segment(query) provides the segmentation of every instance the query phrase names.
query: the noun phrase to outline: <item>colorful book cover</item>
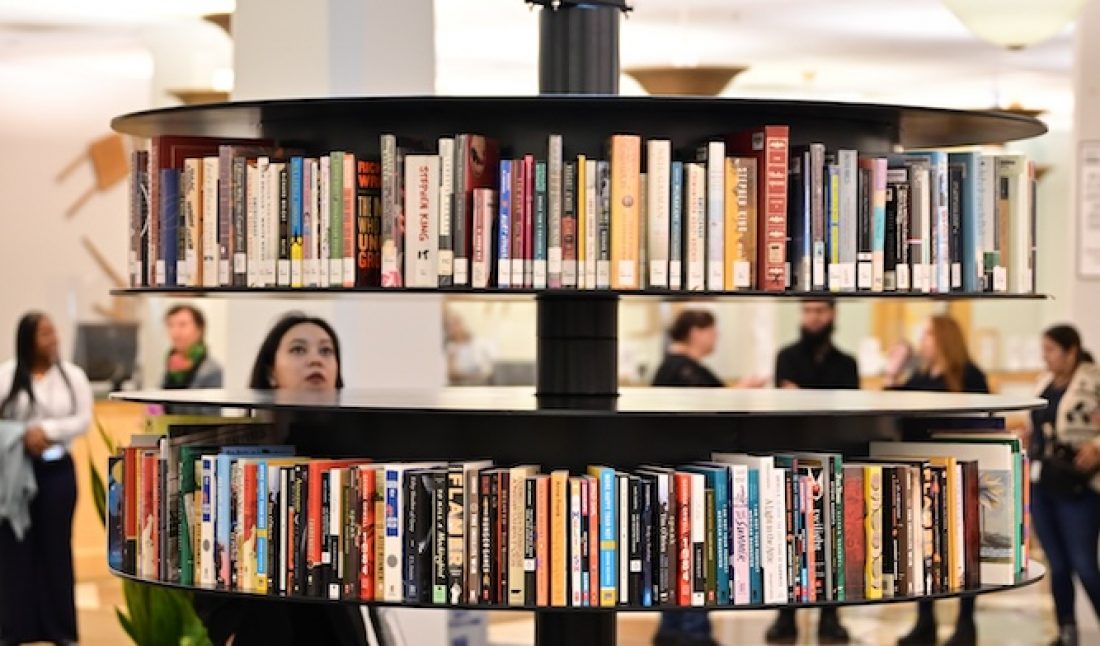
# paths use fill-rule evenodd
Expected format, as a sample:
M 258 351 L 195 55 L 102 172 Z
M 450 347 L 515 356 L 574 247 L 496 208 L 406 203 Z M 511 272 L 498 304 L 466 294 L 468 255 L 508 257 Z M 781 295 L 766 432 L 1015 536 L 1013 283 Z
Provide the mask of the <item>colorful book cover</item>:
M 864 467 L 864 532 L 866 544 L 864 579 L 864 598 L 871 600 L 881 599 L 883 595 L 882 584 L 883 524 L 882 511 L 882 467 L 869 465 Z
M 513 166 L 512 160 L 505 159 L 500 161 L 500 195 L 498 203 L 499 215 L 497 229 L 498 233 L 497 242 L 497 264 L 496 268 L 497 286 L 501 288 L 507 288 L 511 286 L 511 210 L 512 200 Z
M 608 467 L 590 466 L 587 472 L 598 480 L 599 521 L 599 573 L 600 607 L 616 606 L 617 601 L 618 565 L 617 561 L 618 519 L 615 470 Z

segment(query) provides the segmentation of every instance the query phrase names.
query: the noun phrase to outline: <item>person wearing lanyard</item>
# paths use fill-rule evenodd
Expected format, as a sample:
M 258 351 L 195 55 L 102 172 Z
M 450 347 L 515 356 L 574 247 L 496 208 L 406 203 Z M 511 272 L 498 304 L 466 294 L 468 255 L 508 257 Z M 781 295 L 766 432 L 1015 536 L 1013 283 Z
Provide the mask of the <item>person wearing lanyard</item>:
M 74 592 L 74 582 L 71 540 L 77 489 L 73 462 L 68 450 L 72 440 L 87 431 L 91 420 L 93 396 L 87 378 L 80 368 L 59 359 L 57 331 L 49 318 L 39 311 L 23 315 L 16 330 L 16 359 L 0 365 L 0 418 L 23 426 L 23 444 L 32 462 L 37 491 L 29 506 L 30 527 L 18 537 L 10 522 L 0 522 L 0 645 L 42 641 L 74 645 L 78 639 Z
M 1045 330 L 1041 341 L 1043 358 L 1049 373 L 1042 380 L 1037 390 L 1048 405 L 1044 409 L 1033 411 L 1030 418 L 1029 455 L 1033 458 L 1031 512 L 1036 533 L 1047 557 L 1049 578 L 1059 633 L 1052 646 L 1077 646 L 1078 640 L 1075 613 L 1075 576 L 1080 582 L 1096 613 L 1100 617 L 1100 570 L 1097 558 L 1097 545 L 1100 533 L 1100 489 L 1096 475 L 1100 462 L 1100 369 L 1082 347 L 1080 335 L 1071 325 L 1058 325 Z

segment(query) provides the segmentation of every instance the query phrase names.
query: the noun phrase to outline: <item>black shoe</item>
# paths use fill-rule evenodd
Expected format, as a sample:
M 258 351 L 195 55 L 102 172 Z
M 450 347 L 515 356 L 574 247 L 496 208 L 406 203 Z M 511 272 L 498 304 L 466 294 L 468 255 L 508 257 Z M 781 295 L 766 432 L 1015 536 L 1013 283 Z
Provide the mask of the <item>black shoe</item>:
M 823 610 L 819 621 L 818 630 L 818 642 L 821 644 L 847 644 L 850 640 L 849 634 L 840 622 L 835 610 L 831 611 Z
M 976 629 L 976 624 L 972 621 L 961 621 L 957 623 L 954 634 L 946 641 L 944 646 L 977 646 Z
M 1064 625 L 1059 627 L 1059 635 L 1051 644 L 1051 646 L 1078 646 L 1078 636 L 1077 627 L 1074 625 Z
M 776 619 L 767 630 L 765 634 L 765 639 L 768 644 L 794 644 L 797 640 L 798 636 L 797 631 L 797 626 L 795 622 L 793 612 L 789 613 L 781 610 Z
M 909 633 L 898 640 L 898 646 L 934 646 L 936 643 L 936 635 L 937 631 L 934 623 L 918 621 L 916 625 Z

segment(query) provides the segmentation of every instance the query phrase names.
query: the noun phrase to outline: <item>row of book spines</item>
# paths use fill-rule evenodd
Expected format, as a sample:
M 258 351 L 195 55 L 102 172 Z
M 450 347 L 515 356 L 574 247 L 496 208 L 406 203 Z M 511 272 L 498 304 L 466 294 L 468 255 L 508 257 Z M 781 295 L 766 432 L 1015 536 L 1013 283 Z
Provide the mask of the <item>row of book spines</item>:
M 550 605 L 592 605 L 599 580 L 600 604 L 612 603 L 700 605 L 760 602 L 760 543 L 751 544 L 751 580 L 744 571 L 746 544 L 736 551 L 731 537 L 761 535 L 759 473 L 748 472 L 747 484 L 732 471 L 728 481 L 702 465 L 685 472 L 666 470 L 669 500 L 654 498 L 656 481 L 595 467 L 596 478 L 569 477 L 565 472 L 532 476 L 533 467 L 490 470 L 476 476 L 482 524 L 492 531 L 480 534 L 483 560 L 480 592 L 471 591 L 470 603 L 545 604 L 547 586 L 552 592 Z M 386 555 L 369 547 L 370 538 L 380 534 L 370 516 L 399 504 L 397 497 L 405 491 L 404 592 L 404 601 L 461 603 L 463 559 L 450 560 L 463 541 L 453 531 L 465 527 L 462 488 L 474 482 L 459 468 L 406 471 L 401 479 L 388 469 L 365 466 L 338 468 L 324 462 L 283 467 L 269 473 L 289 498 L 282 512 L 268 496 L 261 465 L 244 460 L 229 467 L 231 503 L 220 502 L 232 524 L 216 523 L 213 571 L 198 576 L 206 584 L 257 592 L 278 591 L 267 583 L 280 558 L 266 549 L 279 530 L 271 530 L 273 519 L 289 519 L 285 540 L 306 550 L 287 549 L 286 572 L 278 592 L 371 600 L 369 555 L 380 562 Z M 860 554 L 868 554 L 863 580 L 866 598 L 914 594 L 920 584 L 913 580 L 912 545 L 905 542 L 915 524 L 901 513 L 918 490 L 906 485 L 907 467 L 845 466 L 844 476 L 823 487 L 834 496 L 824 503 L 810 493 L 830 477 L 808 470 L 792 481 L 789 470 L 785 481 L 791 602 L 845 598 L 844 571 L 854 566 L 857 571 L 847 577 L 852 591 L 859 581 Z M 980 583 L 972 554 L 963 568 L 951 536 L 960 541 L 962 518 L 977 519 L 977 513 L 958 514 L 962 503 L 942 494 L 958 484 L 941 470 L 937 479 L 923 477 L 925 514 L 934 520 L 933 546 L 925 546 L 927 591 L 957 590 L 962 582 L 951 573 L 967 572 L 966 587 Z M 141 533 L 156 550 L 157 462 L 155 451 L 144 452 L 138 486 L 143 495 Z M 202 523 L 211 522 L 213 460 L 203 460 Z M 666 520 L 656 524 L 655 509 L 668 508 L 676 501 L 666 533 L 680 542 L 655 561 L 662 548 L 654 542 L 666 529 Z M 843 548 L 861 534 L 864 550 L 851 550 L 846 566 Z M 843 510 L 845 490 L 859 512 L 854 521 Z M 735 500 L 757 501 L 756 509 L 729 501 L 731 485 Z M 348 576 L 363 571 L 360 593 Z M 430 586 L 423 573 L 425 563 L 433 567 Z M 832 527 L 832 550 L 822 530 Z M 164 577 L 145 566 L 138 574 Z M 416 529 L 425 533 L 438 539 L 429 545 Z M 516 583 L 536 580 L 536 591 Z M 543 540 L 547 522 L 551 523 L 550 541 Z M 599 527 L 598 560 L 593 527 Z M 153 563 L 160 558 L 154 550 L 145 555 Z M 372 485 L 386 497 L 371 498 Z M 677 564 L 668 561 L 672 553 L 681 555 Z M 431 518 L 431 522 L 419 526 L 417 518 Z M 547 484 L 551 514 L 547 521 Z

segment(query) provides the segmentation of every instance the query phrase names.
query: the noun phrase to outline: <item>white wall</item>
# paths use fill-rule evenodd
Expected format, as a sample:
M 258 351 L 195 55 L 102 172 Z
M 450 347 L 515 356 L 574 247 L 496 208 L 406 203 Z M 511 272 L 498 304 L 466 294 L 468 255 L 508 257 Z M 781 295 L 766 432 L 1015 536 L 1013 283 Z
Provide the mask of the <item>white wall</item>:
M 0 361 L 14 355 L 14 328 L 20 314 L 32 308 L 46 311 L 60 327 L 63 356 L 70 356 L 76 322 L 101 318 L 93 313 L 94 302 L 110 307 L 108 292 L 112 285 L 81 244 L 81 236 L 88 236 L 121 274 L 125 275 L 128 199 L 126 182 L 93 196 L 72 220 L 65 217 L 65 209 L 94 182 L 91 163 L 83 163 L 62 183 L 55 182 L 56 175 L 73 159 L 83 154 L 89 142 L 110 132 L 109 121 L 115 115 L 146 105 L 151 71 L 148 56 L 139 49 L 118 49 L 0 59 L 0 172 Z

